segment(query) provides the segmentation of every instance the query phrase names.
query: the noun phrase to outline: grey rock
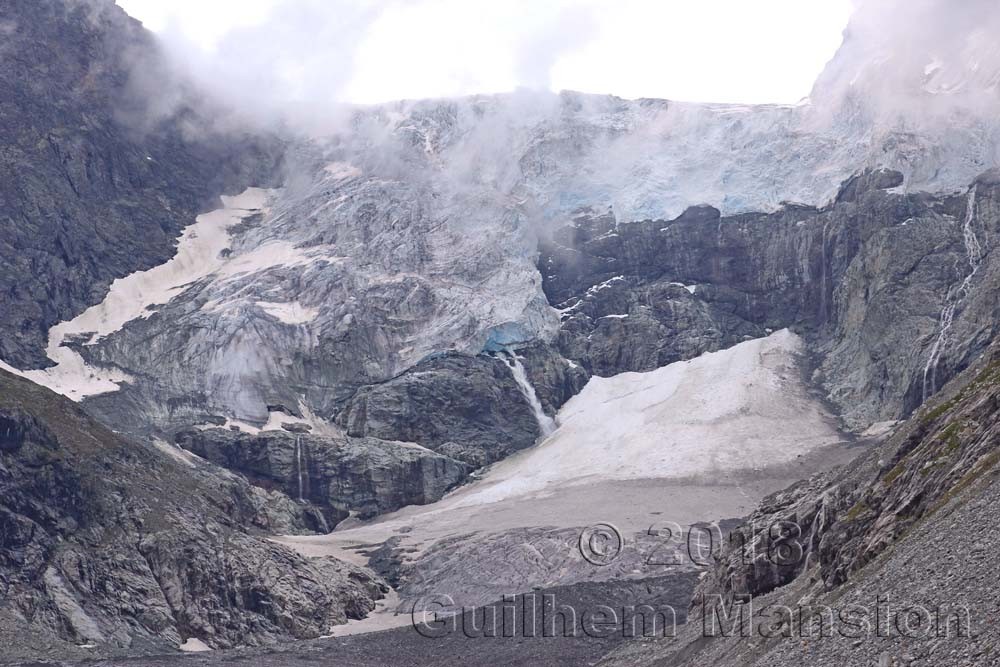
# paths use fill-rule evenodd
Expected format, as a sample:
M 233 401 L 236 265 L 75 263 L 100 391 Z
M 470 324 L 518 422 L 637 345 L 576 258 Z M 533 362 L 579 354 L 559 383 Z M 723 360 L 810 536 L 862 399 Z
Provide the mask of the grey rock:
M 527 376 L 546 413 L 552 416 L 571 398 L 581 391 L 590 378 L 590 373 L 581 366 L 563 357 L 553 345 L 538 342 L 518 349 L 515 353 L 523 359 Z
M 101 426 L 70 401 L 25 380 L 0 372 L 0 416 L 7 443 L 18 443 L 0 450 L 0 633 L 5 660 L 46 655 L 81 658 L 122 653 L 172 652 L 183 641 L 194 637 L 216 648 L 240 645 L 262 645 L 295 638 L 314 638 L 327 633 L 332 625 L 363 616 L 385 592 L 384 585 L 372 572 L 330 559 L 310 560 L 259 535 L 263 530 L 290 529 L 292 523 L 303 525 L 302 509 L 288 506 L 236 477 L 197 459 L 124 439 Z M 23 636 L 37 637 L 37 643 L 23 643 Z M 83 644 L 97 645 L 93 650 L 78 648 Z
M 440 451 L 476 467 L 488 464 L 533 444 L 540 434 L 537 421 L 505 362 L 496 356 L 445 354 L 428 360 L 384 383 L 362 387 L 337 416 L 337 421 L 351 436 L 415 442 L 432 450 Z
M 606 216 L 583 214 L 543 243 L 539 264 L 547 297 L 563 311 L 558 343 L 561 353 L 599 375 L 651 368 L 731 345 L 744 337 L 763 335 L 769 329 L 790 327 L 806 336 L 817 355 L 818 378 L 852 429 L 906 416 L 985 349 L 1000 328 L 993 300 L 1000 277 L 1000 261 L 993 239 L 998 238 L 1000 191 L 986 175 L 964 196 L 902 195 L 885 190 L 899 182 L 898 173 L 871 170 L 846 181 L 837 200 L 822 209 L 790 204 L 775 213 L 723 217 L 712 207 L 693 207 L 674 220 L 616 224 Z M 971 266 L 966 231 L 975 235 L 975 272 Z M 945 330 L 941 312 L 951 304 L 954 319 Z
M 153 37 L 111 1 L 12 0 L 0 6 L 0 23 L 13 28 L 4 32 L 4 56 L 0 61 L 0 134 L 0 257 L 0 293 L 4 294 L 4 316 L 0 324 L 0 358 L 19 369 L 48 366 L 44 351 L 48 329 L 101 301 L 113 279 L 163 263 L 173 254 L 176 236 L 198 213 L 215 207 L 218 195 L 272 182 L 278 175 L 283 147 L 280 141 L 236 129 L 218 130 L 216 123 L 232 114 L 210 107 L 167 63 Z M 156 81 L 156 101 L 149 99 L 145 81 Z M 156 108 L 174 102 L 173 108 Z
M 255 486 L 283 491 L 288 497 L 313 504 L 323 517 L 323 522 L 312 526 L 313 531 L 328 532 L 338 523 L 352 514 L 364 519 L 412 504 L 427 504 L 440 499 L 444 493 L 465 479 L 471 468 L 466 464 L 410 443 L 330 435 L 296 434 L 274 431 L 251 435 L 220 429 L 183 431 L 176 436 L 179 446 L 207 460 L 244 476 Z

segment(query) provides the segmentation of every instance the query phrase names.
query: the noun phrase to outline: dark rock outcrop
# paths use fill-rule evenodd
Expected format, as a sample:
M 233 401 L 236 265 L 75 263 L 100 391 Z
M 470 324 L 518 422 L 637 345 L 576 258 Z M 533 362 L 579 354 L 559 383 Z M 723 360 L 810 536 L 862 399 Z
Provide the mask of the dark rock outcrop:
M 57 448 L 57 444 L 53 435 L 44 425 L 28 412 L 18 409 L 0 409 L 0 451 L 11 452 L 18 452 L 26 445 L 34 445 L 49 449 Z
M 0 7 L 3 45 L 0 49 L 0 283 L 5 315 L 0 322 L 0 358 L 19 369 L 49 365 L 44 350 L 49 328 L 101 301 L 113 279 L 163 263 L 173 254 L 176 236 L 202 211 L 214 208 L 219 195 L 274 182 L 281 161 L 282 143 L 225 127 L 231 115 L 214 108 L 173 73 L 151 35 L 110 0 L 7 0 Z
M 295 638 L 313 638 L 327 633 L 332 625 L 363 616 L 383 594 L 384 586 L 371 572 L 331 559 L 309 560 L 256 534 L 261 530 L 288 529 L 294 510 L 240 479 L 185 454 L 128 441 L 97 424 L 73 403 L 25 380 L 0 372 L 0 434 L 5 434 L 0 452 L 0 639 L 6 660 L 50 655 L 83 657 L 119 653 L 169 652 L 191 637 L 214 647 L 266 644 Z M 274 523 L 282 510 L 288 513 L 281 524 Z
M 264 488 L 281 490 L 290 497 L 316 506 L 323 517 L 311 528 L 318 532 L 327 532 L 352 513 L 363 519 L 414 504 L 427 504 L 438 500 L 451 488 L 465 479 L 472 468 L 461 462 L 409 443 L 331 435 L 294 434 L 282 431 L 270 431 L 252 435 L 221 429 L 183 431 L 176 436 L 179 446 L 211 462 L 243 475 L 252 483 Z
M 362 387 L 337 416 L 337 421 L 351 436 L 413 442 L 476 467 L 490 463 L 533 444 L 539 436 L 539 424 L 512 375 L 509 366 L 500 358 L 486 355 L 447 354 L 427 360 L 385 383 Z
M 601 375 L 644 370 L 720 348 L 773 329 L 791 327 L 806 335 L 819 357 L 819 379 L 853 428 L 905 416 L 973 360 L 1000 330 L 994 300 L 1000 280 L 1000 257 L 992 240 L 1000 236 L 1000 190 L 986 174 L 963 196 L 900 195 L 887 190 L 900 180 L 894 172 L 868 171 L 846 181 L 837 200 L 822 209 L 790 204 L 777 212 L 722 217 L 711 207 L 694 207 L 672 221 L 647 221 L 616 225 L 612 216 L 583 215 L 543 243 L 539 265 L 548 299 L 563 311 L 558 349 L 568 358 Z

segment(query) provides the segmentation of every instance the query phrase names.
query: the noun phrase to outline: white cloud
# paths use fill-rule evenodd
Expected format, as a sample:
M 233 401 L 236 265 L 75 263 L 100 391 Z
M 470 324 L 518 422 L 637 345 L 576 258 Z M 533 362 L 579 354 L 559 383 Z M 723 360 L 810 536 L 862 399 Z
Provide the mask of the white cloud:
M 509 0 L 218 0 L 117 0 L 122 7 L 164 36 L 189 63 L 222 87 L 258 85 L 262 94 L 295 105 L 331 100 L 362 103 L 507 91 L 519 86 L 570 89 L 632 97 L 660 97 L 692 101 L 793 102 L 808 94 L 813 80 L 837 48 L 851 10 L 851 0 Z

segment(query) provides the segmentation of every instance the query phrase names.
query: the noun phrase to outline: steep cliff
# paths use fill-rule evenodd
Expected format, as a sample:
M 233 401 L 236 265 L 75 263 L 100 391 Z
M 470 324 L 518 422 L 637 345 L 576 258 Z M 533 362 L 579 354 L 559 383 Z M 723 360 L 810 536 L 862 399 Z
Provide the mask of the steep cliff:
M 175 73 L 152 36 L 110 0 L 11 0 L 0 6 L 0 243 L 0 293 L 4 294 L 4 316 L 0 322 L 0 359 L 17 368 L 36 368 L 50 363 L 44 352 L 50 327 L 101 301 L 113 279 L 165 262 L 173 253 L 176 236 L 200 211 L 213 207 L 220 194 L 275 182 L 281 160 L 282 143 L 268 136 L 255 136 L 226 121 L 232 114 L 212 106 Z
M 790 205 L 775 213 L 724 217 L 711 207 L 692 208 L 676 219 L 616 225 L 608 216 L 583 214 L 544 243 L 539 263 L 547 295 L 561 312 L 559 351 L 599 375 L 650 369 L 788 326 L 806 334 L 818 359 L 816 376 L 851 427 L 865 429 L 873 423 L 904 418 L 979 354 L 1000 330 L 994 299 L 1000 278 L 1000 260 L 994 240 L 998 237 L 1000 193 L 996 171 L 981 175 L 964 194 L 936 196 L 893 192 L 903 176 L 891 171 L 873 171 L 846 180 L 833 204 L 820 208 Z

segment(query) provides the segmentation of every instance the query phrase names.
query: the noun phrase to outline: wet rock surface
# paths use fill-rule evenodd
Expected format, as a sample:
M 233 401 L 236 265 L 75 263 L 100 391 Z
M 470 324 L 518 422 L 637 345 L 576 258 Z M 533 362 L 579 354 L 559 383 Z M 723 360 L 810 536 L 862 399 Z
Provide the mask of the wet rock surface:
M 315 435 L 278 431 L 249 435 L 225 429 L 187 430 L 177 435 L 178 445 L 206 460 L 243 475 L 252 483 L 266 489 L 280 490 L 291 498 L 314 505 L 322 516 L 311 528 L 317 532 L 328 532 L 350 515 L 365 519 L 409 505 L 431 503 L 441 498 L 445 492 L 465 479 L 471 467 L 461 462 L 410 443 L 330 435 Z
M 561 311 L 562 325 L 557 339 L 560 353 L 598 375 L 648 370 L 788 326 L 805 335 L 818 355 L 817 379 L 842 411 L 848 426 L 863 428 L 874 422 L 903 418 L 982 352 L 999 330 L 993 301 L 1000 273 L 995 243 L 1000 222 L 1000 193 L 991 174 L 984 174 L 961 196 L 900 195 L 885 189 L 899 182 L 898 173 L 869 170 L 845 182 L 836 201 L 821 209 L 791 204 L 775 213 L 723 217 L 712 207 L 695 207 L 673 220 L 616 224 L 613 216 L 585 213 L 543 243 L 539 264 L 548 298 Z
M 477 467 L 491 463 L 532 445 L 540 435 L 538 423 L 505 361 L 498 356 L 449 354 L 428 360 L 384 383 L 361 388 L 338 414 L 337 421 L 349 435 L 413 442 Z M 566 391 L 556 392 L 555 385 L 563 378 L 555 376 L 553 397 L 565 395 Z

